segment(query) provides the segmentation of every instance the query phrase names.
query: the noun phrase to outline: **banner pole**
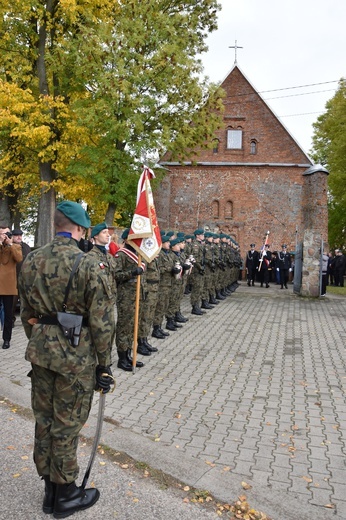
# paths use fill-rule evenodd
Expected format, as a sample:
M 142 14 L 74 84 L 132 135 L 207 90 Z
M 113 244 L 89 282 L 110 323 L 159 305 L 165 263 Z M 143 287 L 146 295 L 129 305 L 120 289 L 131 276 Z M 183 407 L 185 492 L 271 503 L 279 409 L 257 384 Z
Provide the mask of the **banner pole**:
M 135 310 L 134 323 L 133 346 L 133 350 L 132 371 L 134 375 L 136 371 L 137 351 L 138 335 L 139 313 L 140 288 L 141 284 L 141 275 L 138 275 L 136 283 L 136 291 Z M 141 255 L 138 255 L 138 267 L 141 267 Z

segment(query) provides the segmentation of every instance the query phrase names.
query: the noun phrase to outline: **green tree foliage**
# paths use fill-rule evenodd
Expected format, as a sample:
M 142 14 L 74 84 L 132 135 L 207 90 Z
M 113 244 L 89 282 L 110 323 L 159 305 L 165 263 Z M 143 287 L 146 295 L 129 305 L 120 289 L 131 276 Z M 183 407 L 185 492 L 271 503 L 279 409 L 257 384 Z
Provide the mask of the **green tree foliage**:
M 202 66 L 197 56 L 206 51 L 205 39 L 208 33 L 216 29 L 216 18 L 219 7 L 216 0 L 107 0 L 100 3 L 96 0 L 14 0 L 10 3 L 0 0 L 0 174 L 5 197 L 12 191 L 40 198 L 39 215 L 38 246 L 47 241 L 52 233 L 52 215 L 56 196 L 86 201 L 95 221 L 107 217 L 110 223 L 116 213 L 126 215 L 133 204 L 141 163 L 145 157 L 156 157 L 166 150 L 181 160 L 190 149 L 210 143 L 215 130 L 220 123 L 221 91 L 202 77 Z
M 346 81 L 342 78 L 339 83 L 338 89 L 333 98 L 327 102 L 325 113 L 320 116 L 314 125 L 313 148 L 313 158 L 322 164 L 328 169 L 330 173 L 328 181 L 329 195 L 329 241 L 331 247 L 346 247 Z

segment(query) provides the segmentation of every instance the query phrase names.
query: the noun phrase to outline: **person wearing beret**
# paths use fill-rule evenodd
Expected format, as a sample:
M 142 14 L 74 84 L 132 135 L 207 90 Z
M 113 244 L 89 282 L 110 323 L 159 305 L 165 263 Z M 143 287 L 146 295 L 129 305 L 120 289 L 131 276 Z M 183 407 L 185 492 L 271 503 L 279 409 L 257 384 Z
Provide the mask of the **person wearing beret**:
M 98 265 L 103 272 L 104 276 L 103 277 L 104 282 L 113 296 L 114 302 L 115 303 L 116 286 L 114 276 L 114 260 L 112 256 L 108 254 L 106 247 L 109 242 L 110 236 L 107 223 L 103 222 L 94 226 L 91 231 L 91 237 L 94 243 L 93 248 L 87 253 Z
M 247 276 L 247 285 L 250 286 L 250 285 L 254 286 L 255 284 L 256 275 L 259 261 L 259 255 L 258 251 L 256 251 L 254 242 L 250 245 L 250 250 L 247 252 L 245 264 Z
M 45 489 L 42 507 L 44 513 L 53 514 L 55 518 L 64 518 L 94 505 L 101 495 L 96 488 L 85 489 L 76 485 L 79 469 L 77 458 L 78 437 L 88 418 L 95 389 L 105 393 L 109 392 L 113 380 L 111 369 L 111 355 L 115 332 L 114 298 L 102 265 L 96 262 L 93 256 L 80 251 L 78 243 L 90 225 L 90 217 L 81 205 L 72 201 L 64 201 L 57 205 L 54 215 L 56 234 L 52 242 L 31 252 L 24 261 L 19 276 L 19 288 L 21 303 L 21 318 L 28 341 L 25 357 L 31 364 L 32 404 L 35 421 L 34 460 L 38 474 L 44 480 Z M 74 327 L 69 335 L 60 323 L 65 312 L 82 319 L 78 328 Z
M 167 314 L 173 279 L 172 271 L 174 267 L 174 258 L 170 253 L 170 237 L 166 235 L 162 237 L 162 247 L 158 257 L 158 265 L 160 274 L 159 293 L 154 315 L 152 336 L 158 339 L 165 339 L 166 336 L 169 336 L 169 333 L 162 329 L 162 323 Z
M 14 299 L 17 299 L 18 290 L 17 289 L 17 280 L 16 265 L 22 261 L 23 255 L 21 245 L 13 243 L 13 237 L 9 228 L 4 226 L 0 226 L 0 300 L 2 299 L 4 317 L 3 330 L 3 341 L 2 348 L 6 349 L 10 348 L 10 343 L 12 336 Z
M 117 367 L 125 371 L 132 372 L 132 354 L 134 331 L 137 278 L 140 275 L 140 298 L 139 309 L 142 305 L 145 297 L 145 282 L 142 276 L 146 267 L 145 262 L 141 262 L 141 266 L 138 266 L 138 257 L 137 253 L 128 240 L 129 228 L 125 228 L 121 236 L 125 243 L 124 247 L 117 252 L 114 258 L 115 262 L 114 276 L 117 286 L 116 302 L 117 310 L 116 335 L 116 344 L 118 356 L 118 362 Z M 150 357 L 151 353 L 144 344 L 137 347 L 138 354 Z M 136 366 L 140 368 L 145 365 L 140 361 L 136 361 Z
M 201 310 L 202 296 L 204 284 L 205 264 L 204 229 L 200 228 L 194 231 L 194 239 L 192 242 L 192 254 L 194 258 L 194 266 L 190 276 L 191 284 L 191 289 L 190 300 L 192 307 L 192 314 L 200 316 L 205 312 Z

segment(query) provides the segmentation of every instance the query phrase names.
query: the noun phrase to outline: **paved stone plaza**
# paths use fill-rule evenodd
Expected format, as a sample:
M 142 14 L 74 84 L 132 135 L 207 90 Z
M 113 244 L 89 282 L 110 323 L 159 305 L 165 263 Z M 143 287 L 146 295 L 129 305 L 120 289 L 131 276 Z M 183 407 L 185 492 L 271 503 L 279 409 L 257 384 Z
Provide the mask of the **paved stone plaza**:
M 189 296 L 184 297 L 182 311 L 190 320 L 180 331 L 174 332 L 165 340 L 153 340 L 152 344 L 159 348 L 159 352 L 143 359 L 145 367 L 132 374 L 117 370 L 115 355 L 113 371 L 117 381 L 117 389 L 107 399 L 102 442 L 166 472 L 186 483 L 211 492 L 220 500 L 230 502 L 245 491 L 240 484 L 244 481 L 252 486 L 246 493 L 253 506 L 265 512 L 276 520 L 346 519 L 346 414 L 345 399 L 346 377 L 346 299 L 334 296 L 318 299 L 303 299 L 293 294 L 292 289 L 249 287 L 243 282 L 237 291 L 202 317 L 190 315 Z M 10 349 L 2 352 L 0 394 L 30 408 L 30 382 L 26 375 L 31 366 L 24 360 L 26 340 L 21 326 L 17 318 Z M 97 397 L 89 421 L 82 433 L 92 437 L 97 414 Z

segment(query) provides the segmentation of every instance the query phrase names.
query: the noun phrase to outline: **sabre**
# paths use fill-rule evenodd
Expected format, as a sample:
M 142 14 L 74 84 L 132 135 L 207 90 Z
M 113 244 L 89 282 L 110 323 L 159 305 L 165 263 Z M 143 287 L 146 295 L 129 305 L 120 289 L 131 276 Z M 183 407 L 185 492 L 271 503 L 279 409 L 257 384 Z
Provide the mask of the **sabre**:
M 264 255 L 263 254 L 265 250 L 265 247 L 268 243 L 269 236 L 270 232 L 268 231 L 267 230 L 265 241 L 262 247 L 262 251 L 260 261 L 259 263 L 258 272 L 260 272 L 263 260 Z
M 106 395 L 101 390 L 100 393 L 98 411 L 98 415 L 96 429 L 90 456 L 88 464 L 82 483 L 81 488 L 85 489 L 95 458 L 101 434 L 103 422 Z M 109 374 L 103 373 L 101 377 L 110 377 L 112 380 L 113 388 L 109 393 L 113 393 L 115 386 L 115 381 L 113 377 Z

